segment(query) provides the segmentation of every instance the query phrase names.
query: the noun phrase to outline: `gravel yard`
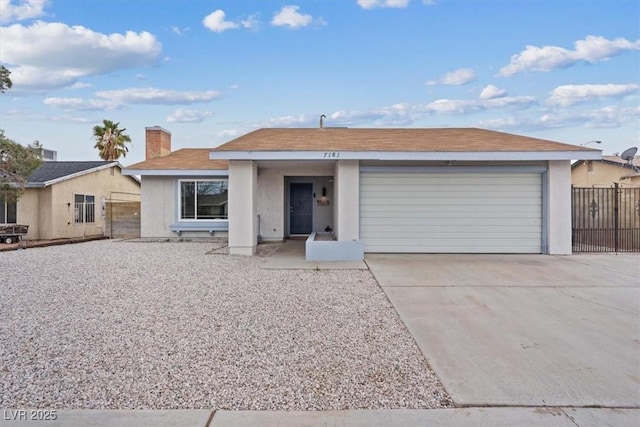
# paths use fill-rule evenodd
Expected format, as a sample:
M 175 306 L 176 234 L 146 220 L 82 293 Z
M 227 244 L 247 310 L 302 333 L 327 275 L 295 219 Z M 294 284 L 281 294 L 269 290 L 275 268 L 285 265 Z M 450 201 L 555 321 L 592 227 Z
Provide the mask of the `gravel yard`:
M 423 408 L 450 406 L 450 400 L 373 276 L 367 270 L 311 271 L 261 269 L 265 257 L 236 257 L 215 253 L 216 242 L 131 242 L 106 240 L 70 245 L 0 253 L 0 408 L 166 409 L 307 410 Z

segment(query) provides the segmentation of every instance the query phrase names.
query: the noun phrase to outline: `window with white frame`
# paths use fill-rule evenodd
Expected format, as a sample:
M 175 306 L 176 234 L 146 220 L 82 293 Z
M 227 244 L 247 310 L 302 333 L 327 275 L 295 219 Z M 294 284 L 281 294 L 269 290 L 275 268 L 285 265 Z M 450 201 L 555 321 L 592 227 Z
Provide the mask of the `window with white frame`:
M 75 210 L 74 211 L 74 223 L 95 223 L 95 196 L 91 195 L 76 194 L 74 197 Z
M 3 196 L 0 196 L 0 224 L 13 224 L 17 223 L 17 206 L 15 202 L 10 202 L 6 200 Z
M 180 220 L 228 220 L 228 214 L 227 202 L 228 198 L 228 180 L 224 179 L 219 179 L 215 180 L 180 180 L 179 184 L 180 198 L 180 204 L 179 208 L 180 216 Z

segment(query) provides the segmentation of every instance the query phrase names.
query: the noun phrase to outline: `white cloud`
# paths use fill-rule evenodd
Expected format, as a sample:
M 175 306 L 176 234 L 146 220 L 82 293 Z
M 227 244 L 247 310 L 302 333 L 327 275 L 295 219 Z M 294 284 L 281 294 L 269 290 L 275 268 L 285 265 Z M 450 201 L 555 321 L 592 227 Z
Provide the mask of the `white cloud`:
M 181 28 L 177 26 L 172 26 L 171 29 L 174 34 L 181 36 L 186 32 L 190 30 L 190 28 L 188 27 Z
M 0 23 L 16 22 L 21 20 L 37 18 L 45 14 L 44 9 L 48 4 L 49 0 L 0 0 Z
M 512 76 L 519 73 L 530 71 L 536 71 L 545 72 L 560 68 L 566 68 L 581 62 L 590 63 L 607 60 L 627 50 L 640 50 L 640 41 L 630 41 L 623 38 L 618 38 L 614 40 L 609 40 L 603 37 L 589 35 L 585 39 L 576 41 L 574 45 L 574 50 L 570 50 L 556 46 L 546 46 L 540 47 L 528 46 L 521 52 L 512 56 L 509 64 L 501 69 L 499 75 L 504 76 Z
M 469 83 L 475 80 L 475 75 L 474 71 L 470 68 L 464 68 L 449 72 L 445 74 L 437 80 L 431 80 L 426 82 L 426 85 L 431 86 L 440 84 L 445 85 L 464 85 Z
M 88 100 L 80 98 L 68 98 L 50 97 L 43 100 L 44 104 L 54 108 L 72 111 L 99 111 L 114 110 L 119 108 L 118 104 L 109 100 L 98 100 L 94 99 Z
M 328 114 L 324 122 L 326 126 L 355 126 L 362 125 L 385 126 L 409 126 L 432 115 L 468 115 L 489 110 L 508 109 L 525 110 L 537 103 L 536 97 L 527 96 L 517 96 L 486 99 L 440 99 L 427 104 L 417 104 L 399 103 L 383 107 L 360 110 L 341 110 Z M 260 126 L 265 127 L 318 126 L 318 116 L 298 115 L 271 119 Z
M 370 123 L 376 126 L 408 126 L 414 121 L 420 118 L 424 113 L 420 111 L 420 107 L 404 103 L 399 103 L 394 105 L 368 110 L 337 111 L 328 116 L 328 121 L 324 122 L 329 126 L 333 125 L 340 126 L 350 126 L 365 123 Z
M 302 115 L 295 116 L 286 116 L 278 118 L 273 118 L 268 120 L 264 125 L 264 127 L 285 127 L 298 126 L 306 124 L 310 124 L 312 120 L 310 116 Z
M 200 123 L 205 119 L 214 115 L 209 111 L 202 111 L 182 109 L 177 109 L 170 115 L 166 119 L 167 122 L 174 123 Z
M 257 15 L 248 16 L 247 18 L 235 21 L 225 21 L 225 11 L 218 9 L 205 17 L 203 20 L 203 25 L 210 30 L 214 32 L 221 33 L 227 30 L 242 28 L 253 30 L 257 30 L 260 26 L 260 22 L 257 17 Z
M 516 97 L 502 97 L 489 99 L 481 101 L 484 108 L 503 108 L 508 107 L 523 108 L 527 108 L 531 106 L 537 102 L 537 98 L 530 96 L 518 96 Z
M 430 103 L 425 106 L 425 110 L 431 112 L 439 114 L 467 114 L 479 111 L 483 109 L 483 107 L 481 103 L 475 100 L 445 99 L 441 99 Z
M 584 111 L 565 110 L 556 112 L 546 113 L 539 118 L 540 125 L 549 128 L 553 128 L 566 127 L 571 125 L 576 126 L 581 126 L 589 128 L 616 128 L 626 123 L 636 120 L 640 117 L 639 111 L 635 107 L 627 108 L 622 108 L 615 106 L 608 106 L 602 108 Z
M 211 90 L 197 92 L 193 91 L 177 91 L 152 88 L 132 88 L 120 90 L 102 91 L 96 93 L 97 99 L 69 98 L 50 97 L 43 100 L 44 104 L 58 109 L 80 111 L 93 111 L 122 109 L 125 105 L 134 104 L 159 105 L 185 105 L 210 102 L 220 96 L 220 92 Z M 183 110 L 183 117 L 186 117 L 188 110 Z
M 203 25 L 210 30 L 214 32 L 220 33 L 227 30 L 239 28 L 239 24 L 229 21 L 225 21 L 225 12 L 219 9 L 204 17 L 203 21 Z
M 528 126 L 530 125 L 530 121 L 524 121 L 527 119 L 521 119 L 513 117 L 500 117 L 502 118 L 486 120 L 478 122 L 478 127 L 495 130 L 501 130 L 521 128 L 526 124 Z
M 425 105 L 421 107 L 425 112 L 437 114 L 453 114 L 464 115 L 491 109 L 513 108 L 520 109 L 527 109 L 537 102 L 536 98 L 531 96 L 519 96 L 515 97 L 503 97 L 487 99 L 473 99 L 469 100 L 461 99 L 440 99 Z
M 506 90 L 500 89 L 499 88 L 495 86 L 490 84 L 483 89 L 480 94 L 480 99 L 491 99 L 505 96 L 506 94 Z
M 223 139 L 227 139 L 234 138 L 240 135 L 241 135 L 241 131 L 237 129 L 225 129 L 215 133 L 216 138 Z
M 86 83 L 76 82 L 70 87 L 73 89 L 81 89 L 90 87 L 93 85 Z
M 409 5 L 409 0 L 357 0 L 357 4 L 363 9 L 386 8 L 405 8 Z M 425 0 L 425 4 L 428 4 Z
M 101 91 L 96 93 L 97 96 L 120 104 L 140 104 L 171 105 L 201 103 L 212 101 L 220 96 L 220 92 L 212 90 L 196 92 L 197 91 L 178 91 L 161 89 L 149 87 L 150 88 L 134 88 L 106 91 Z
M 556 129 L 572 127 L 599 128 L 617 128 L 629 123 L 636 121 L 640 118 L 640 107 L 630 107 L 622 108 L 615 106 L 608 106 L 602 108 L 584 111 L 568 110 L 547 112 L 537 117 L 533 117 L 529 115 L 526 117 L 511 117 L 488 120 L 479 122 L 477 126 L 489 129 L 502 130 L 516 129 L 520 131 L 527 130 Z
M 600 99 L 610 97 L 619 97 L 631 94 L 636 93 L 640 87 L 638 84 L 586 84 L 582 85 L 566 85 L 560 86 L 554 89 L 547 101 L 548 105 L 560 106 L 564 107 L 576 104 Z
M 244 28 L 252 30 L 258 30 L 260 26 L 260 22 L 257 16 L 257 15 L 254 14 L 240 21 L 240 25 Z
M 14 89 L 50 89 L 73 85 L 80 77 L 105 74 L 116 70 L 150 65 L 157 61 L 161 52 L 161 45 L 152 34 L 145 32 L 133 32 L 106 34 L 98 33 L 82 26 L 71 26 L 61 23 L 47 23 L 39 21 L 29 26 L 17 24 L 6 27 L 0 27 L 0 37 L 2 44 L 0 51 L 0 62 L 10 65 Z
M 327 24 L 320 18 L 314 19 L 312 15 L 304 14 L 298 12 L 300 6 L 292 5 L 288 5 L 283 7 L 280 11 L 275 13 L 271 22 L 272 25 L 277 26 L 284 26 L 295 29 L 307 26 L 311 24 L 315 24 L 322 25 Z
M 50 117 L 49 119 L 54 122 L 71 123 L 82 124 L 91 123 L 95 123 L 95 119 L 90 118 L 86 117 L 66 114 L 65 115 L 59 116 Z

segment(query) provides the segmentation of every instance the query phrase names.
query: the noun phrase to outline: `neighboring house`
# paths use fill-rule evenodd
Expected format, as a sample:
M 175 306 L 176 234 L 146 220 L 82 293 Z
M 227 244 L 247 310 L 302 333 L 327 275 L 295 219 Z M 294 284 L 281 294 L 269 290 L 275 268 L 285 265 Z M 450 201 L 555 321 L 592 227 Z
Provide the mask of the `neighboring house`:
M 571 254 L 571 159 L 599 160 L 602 151 L 539 139 L 479 129 L 356 129 L 340 128 L 298 129 L 259 129 L 209 151 L 208 162 L 204 157 L 204 150 L 180 150 L 170 154 L 170 137 L 165 130 L 147 127 L 147 160 L 124 169 L 123 173 L 142 176 L 142 237 L 161 237 L 187 232 L 193 236 L 228 231 L 230 254 L 254 255 L 258 240 L 280 240 L 292 236 L 332 230 L 336 238 L 335 255 L 337 259 L 362 258 L 363 252 L 438 253 L 530 253 Z M 339 245 L 353 245 L 345 254 Z M 157 142 L 162 137 L 169 142 L 162 145 Z M 149 140 L 149 130 L 158 134 Z M 223 194 L 228 198 L 222 209 Z
M 24 194 L 15 204 L 0 203 L 0 208 L 4 205 L 5 215 L 0 217 L 0 223 L 17 223 L 30 226 L 27 238 L 40 240 L 62 238 L 71 238 L 105 234 L 105 204 L 112 200 L 140 200 L 140 183 L 136 178 L 122 175 L 120 164 L 116 162 L 96 161 L 46 161 L 29 177 Z
M 640 187 L 640 158 L 634 158 L 631 163 L 622 159 L 618 156 L 606 155 L 599 160 L 583 160 L 572 163 L 572 184 L 577 187 L 609 187 L 616 183 L 620 184 L 625 187 Z

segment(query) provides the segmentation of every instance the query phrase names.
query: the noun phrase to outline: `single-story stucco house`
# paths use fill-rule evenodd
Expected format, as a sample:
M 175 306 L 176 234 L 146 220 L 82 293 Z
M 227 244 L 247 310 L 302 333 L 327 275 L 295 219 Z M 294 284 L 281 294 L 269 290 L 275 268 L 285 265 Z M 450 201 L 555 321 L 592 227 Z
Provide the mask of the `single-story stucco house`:
M 29 226 L 27 239 L 43 240 L 101 235 L 105 233 L 105 203 L 112 200 L 140 200 L 140 181 L 135 177 L 122 175 L 122 167 L 118 162 L 98 161 L 45 161 L 28 179 L 24 193 L 16 203 L 9 203 L 0 199 L 0 223 L 13 224 L 17 223 Z
M 615 183 L 628 187 L 640 187 L 640 158 L 633 158 L 631 162 L 624 160 L 618 156 L 612 155 L 604 155 L 601 159 L 596 161 L 592 160 L 577 161 L 572 164 L 572 182 L 575 187 L 610 187 Z
M 147 128 L 147 160 L 127 167 L 122 173 L 142 176 L 142 237 L 220 234 L 228 237 L 230 254 L 253 255 L 259 240 L 280 240 L 293 236 L 330 232 L 335 236 L 324 259 L 362 259 L 365 252 L 400 253 L 524 253 L 571 254 L 571 160 L 599 160 L 602 151 L 557 142 L 474 128 L 415 129 L 287 128 L 259 129 L 213 149 L 185 149 L 171 152 L 171 134 L 160 127 Z

